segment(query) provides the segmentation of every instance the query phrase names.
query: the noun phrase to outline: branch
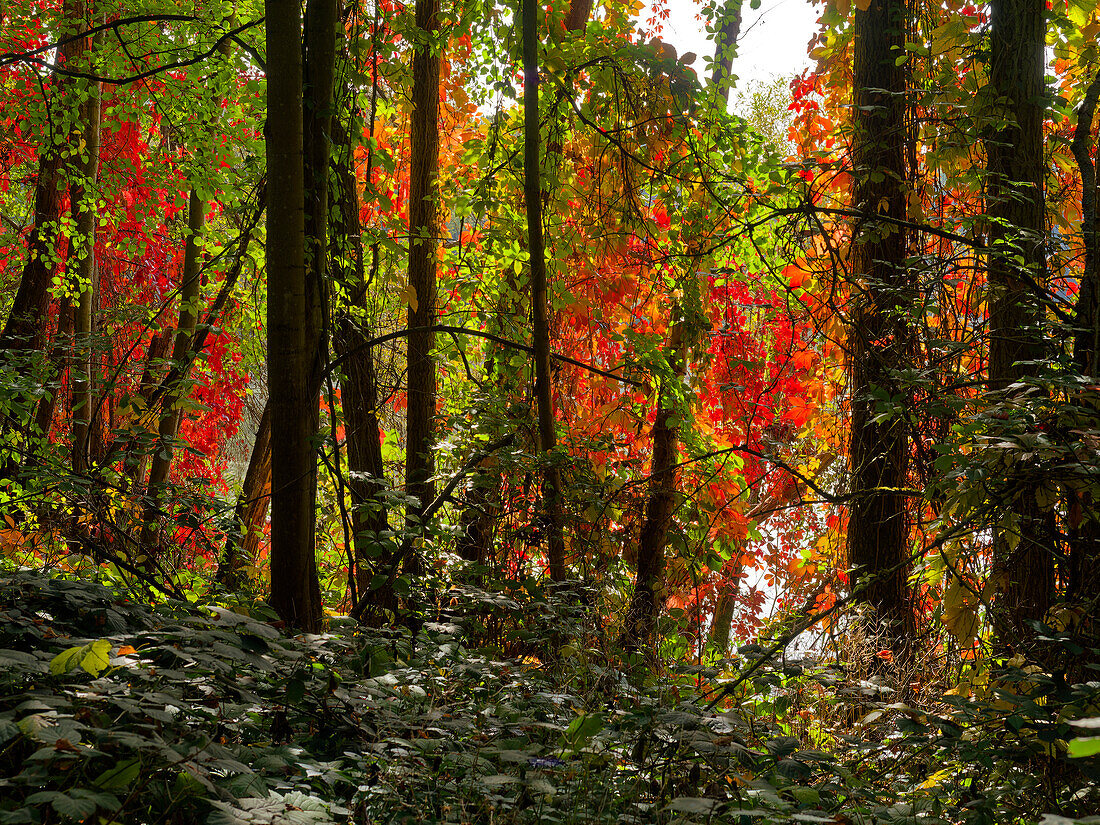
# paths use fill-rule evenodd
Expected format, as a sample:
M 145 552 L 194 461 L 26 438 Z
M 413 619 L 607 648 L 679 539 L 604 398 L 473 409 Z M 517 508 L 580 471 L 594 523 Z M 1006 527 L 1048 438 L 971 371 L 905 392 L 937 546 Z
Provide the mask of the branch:
M 500 449 L 511 444 L 515 438 L 515 433 L 510 433 L 505 436 L 488 444 L 482 449 L 474 453 L 462 467 L 456 475 L 451 478 L 443 489 L 425 510 L 421 517 L 422 523 L 428 521 L 449 499 L 457 485 L 479 464 L 485 459 Z
M 53 74 L 64 77 L 80 78 L 110 85 L 125 85 L 172 70 L 182 68 L 199 63 L 213 55 L 227 40 L 241 44 L 240 34 L 264 22 L 262 17 L 225 32 L 207 50 L 187 59 L 166 64 L 127 76 L 114 78 L 104 77 L 91 72 L 75 70 L 36 56 L 60 46 L 105 30 L 113 30 L 120 43 L 123 43 L 119 30 L 125 25 L 147 22 L 178 21 L 198 21 L 195 17 L 183 15 L 155 15 L 122 19 L 94 27 L 82 33 L 62 39 L 56 43 L 23 53 L 8 53 L 0 56 L 0 67 L 22 62 L 49 69 Z M 250 47 L 245 50 L 256 58 L 255 50 Z
M 346 352 L 330 362 L 326 370 L 326 375 L 330 373 L 343 362 L 363 349 L 380 345 L 389 341 L 406 337 L 413 331 L 429 331 L 483 338 L 507 347 L 520 350 L 529 354 L 534 354 L 534 348 L 484 331 L 446 325 L 433 325 L 429 327 L 404 328 L 369 339 L 353 349 Z M 585 370 L 635 387 L 646 388 L 646 384 L 600 368 L 558 353 L 550 353 L 551 358 L 558 361 L 571 364 Z

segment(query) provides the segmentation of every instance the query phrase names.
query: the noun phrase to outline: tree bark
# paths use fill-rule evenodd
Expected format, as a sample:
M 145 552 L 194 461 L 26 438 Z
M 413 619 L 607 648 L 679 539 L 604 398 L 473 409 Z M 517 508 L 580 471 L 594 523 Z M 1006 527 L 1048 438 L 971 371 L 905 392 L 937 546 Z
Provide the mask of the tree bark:
M 78 265 L 75 274 L 80 296 L 73 315 L 75 336 L 72 387 L 73 427 L 72 464 L 74 473 L 79 474 L 87 470 L 90 465 L 88 453 L 88 436 L 91 422 L 93 374 L 91 339 L 93 324 L 93 308 L 98 275 L 95 259 L 95 236 L 98 211 L 95 205 L 95 191 L 98 174 L 102 88 L 99 82 L 90 82 L 90 94 L 81 107 L 79 141 L 83 140 L 87 154 L 78 165 L 78 179 L 71 184 L 71 199 L 77 242 L 70 250 L 70 256 L 79 248 Z
M 659 399 L 652 435 L 653 448 L 650 473 L 649 490 L 644 522 L 639 536 L 635 588 L 627 612 L 620 643 L 621 647 L 629 652 L 647 649 L 654 641 L 657 621 L 662 605 L 667 537 L 677 502 L 677 470 L 679 447 L 679 407 L 675 402 L 670 386 L 662 385 L 659 391 Z M 683 323 L 673 326 L 667 349 L 674 384 L 678 383 L 685 373 L 687 352 L 683 336 Z
M 160 540 L 160 518 L 164 502 L 164 494 L 174 455 L 174 444 L 182 418 L 182 412 L 178 406 L 183 399 L 185 386 L 181 379 L 162 396 L 157 438 L 154 447 L 144 501 L 144 518 L 141 536 L 141 548 L 146 554 L 158 555 Z M 197 324 L 200 295 L 200 240 L 204 231 L 206 205 L 192 186 L 189 194 L 188 215 L 188 234 L 186 240 L 180 287 L 180 305 L 173 346 L 172 363 L 181 368 L 189 360 L 192 340 Z
M 368 344 L 372 336 L 366 320 L 366 293 L 368 285 L 359 217 L 359 201 L 355 175 L 350 165 L 351 149 L 346 132 L 339 124 L 334 124 L 334 134 L 342 150 L 336 162 L 338 206 L 331 239 L 332 257 L 338 267 L 338 279 L 349 293 L 349 306 L 343 309 L 334 321 L 333 342 L 337 355 L 342 360 L 341 403 L 345 424 L 357 590 L 360 600 L 366 600 L 376 609 L 394 609 L 395 603 L 389 577 L 394 561 L 394 553 L 384 542 L 383 534 L 389 527 L 387 514 L 378 496 L 384 476 L 379 423 L 377 385 L 372 347 Z M 378 266 L 378 247 L 372 247 L 371 282 L 376 277 Z M 372 149 L 368 149 L 366 176 L 370 180 L 373 164 Z M 386 585 L 374 585 L 378 574 L 386 578 Z M 353 314 L 353 306 L 361 311 L 360 318 Z
M 262 411 L 242 488 L 235 507 L 233 530 L 227 535 L 223 558 L 216 573 L 216 581 L 232 592 L 241 591 L 247 580 L 246 567 L 254 563 L 257 557 L 267 515 L 271 486 L 271 405 L 269 397 Z
M 1079 166 L 1082 189 L 1082 216 L 1081 227 L 1085 258 L 1075 315 L 1074 360 L 1077 370 L 1095 385 L 1098 371 L 1097 357 L 1100 352 L 1100 210 L 1096 207 L 1100 191 L 1094 153 L 1093 126 L 1097 105 L 1100 100 L 1100 70 L 1088 88 L 1077 114 L 1077 122 L 1072 149 Z M 1076 494 L 1070 509 L 1070 532 L 1066 603 L 1078 611 L 1082 620 L 1076 632 L 1085 639 L 1082 646 L 1086 651 L 1070 669 L 1074 679 L 1088 679 L 1087 665 L 1096 661 L 1096 639 L 1100 632 L 1100 546 L 1100 499 L 1095 492 L 1095 485 L 1090 484 L 1085 490 Z M 1093 403 L 1083 397 L 1078 403 L 1100 412 Z
M 712 71 L 711 85 L 718 93 L 723 103 L 728 105 L 728 98 L 733 84 L 732 65 L 741 28 L 743 0 L 727 0 L 718 20 L 715 42 L 715 55 Z
M 434 333 L 429 329 L 436 323 L 436 292 L 438 227 L 439 99 L 440 67 L 438 35 L 440 25 L 438 0 L 416 0 L 415 11 L 411 129 L 408 275 L 410 302 L 408 315 L 407 364 L 408 376 L 406 432 L 406 493 L 416 501 L 408 509 L 407 530 L 420 530 L 419 516 L 435 497 L 433 445 L 433 427 L 436 404 L 436 369 L 433 355 Z M 404 549 L 406 564 L 413 573 L 418 569 L 417 551 L 408 544 Z
M 317 395 L 309 392 L 313 355 L 308 349 L 307 286 L 302 91 L 302 33 L 298 0 L 266 0 L 265 12 L 268 64 L 268 115 L 265 134 L 268 164 L 267 255 L 268 291 L 268 379 L 272 419 L 271 544 L 271 605 L 288 626 L 311 632 L 319 630 L 322 610 L 314 554 L 314 529 L 315 433 L 311 427 Z
M 557 442 L 551 388 L 547 276 L 542 219 L 542 193 L 540 163 L 538 38 L 538 6 L 535 0 L 522 0 L 523 61 L 524 71 L 524 188 L 527 217 L 527 235 L 531 274 L 533 358 L 540 452 L 543 462 L 542 492 L 544 516 L 547 527 L 549 574 L 553 581 L 563 581 L 567 575 L 562 518 L 561 487 L 560 472 L 553 454 Z
M 990 220 L 990 252 L 988 262 L 989 313 L 989 388 L 994 394 L 1014 393 L 1013 384 L 1036 374 L 1036 363 L 1044 358 L 1040 295 L 1045 278 L 1043 121 L 1045 105 L 1045 8 L 1042 0 L 994 0 L 991 4 L 990 55 L 990 83 L 995 97 L 1006 102 L 1000 128 L 987 141 L 987 209 Z M 1026 622 L 1043 619 L 1049 606 L 1055 582 L 1052 514 L 1042 512 L 1036 503 L 1033 480 L 1022 477 L 1011 481 L 1016 489 L 1010 506 L 1019 520 L 1018 536 L 1011 535 L 1014 530 L 998 529 L 994 538 L 994 621 L 1001 644 L 1013 649 L 1034 635 Z
M 849 454 L 851 478 L 847 541 L 848 563 L 855 571 L 857 600 L 867 607 L 872 629 L 881 631 L 896 654 L 908 651 L 915 620 L 907 579 L 910 571 L 906 498 L 902 493 L 907 481 L 909 442 L 902 391 L 894 377 L 896 369 L 907 362 L 910 335 L 907 325 L 906 235 L 897 225 L 878 220 L 878 215 L 897 220 L 905 219 L 905 75 L 895 58 L 904 53 L 905 7 L 903 0 L 871 0 L 868 9 L 855 11 L 854 33 L 853 168 L 855 205 L 860 215 L 853 231 L 851 257 L 854 298 L 848 333 L 848 351 L 851 415 Z M 886 394 L 888 407 L 878 399 Z

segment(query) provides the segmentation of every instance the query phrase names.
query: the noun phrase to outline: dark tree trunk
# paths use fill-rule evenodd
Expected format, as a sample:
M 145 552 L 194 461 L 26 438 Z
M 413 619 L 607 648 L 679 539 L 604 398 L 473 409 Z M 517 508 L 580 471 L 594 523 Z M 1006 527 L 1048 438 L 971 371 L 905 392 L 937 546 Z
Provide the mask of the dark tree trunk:
M 317 394 L 309 391 L 314 358 L 308 347 L 307 288 L 303 138 L 302 30 L 300 9 L 297 1 L 266 0 L 265 11 L 268 63 L 268 111 L 266 141 L 268 165 L 267 222 L 268 326 L 268 379 L 272 420 L 271 543 L 271 605 L 289 627 L 318 631 L 322 612 L 314 552 L 314 487 L 316 466 L 313 423 Z
M 677 422 L 680 412 L 670 386 L 661 385 L 652 436 L 653 446 L 646 512 L 638 543 L 635 588 L 628 608 L 620 643 L 625 650 L 632 652 L 648 648 L 654 640 L 657 620 L 663 603 L 663 586 L 665 571 L 665 554 L 668 532 L 677 503 L 677 471 L 679 448 L 679 427 Z M 674 383 L 679 383 L 686 370 L 686 350 L 683 339 L 683 324 L 676 324 L 670 336 L 667 350 Z
M 855 595 L 869 610 L 872 627 L 882 632 L 897 654 L 908 650 L 915 620 L 907 579 L 910 568 L 906 498 L 901 491 L 906 487 L 909 447 L 903 392 L 895 380 L 895 370 L 907 362 L 910 335 L 907 324 L 906 236 L 898 225 L 879 218 L 898 220 L 905 218 L 905 75 L 895 58 L 904 53 L 905 7 L 903 0 L 872 0 L 866 11 L 855 11 L 854 34 L 853 168 L 855 205 L 860 215 L 854 228 L 851 254 L 853 305 L 847 337 L 851 402 L 850 463 L 850 503 L 847 538 L 848 563 L 855 571 Z M 889 407 L 878 400 L 885 393 Z
M 432 453 L 433 427 L 436 403 L 436 369 L 433 355 L 434 333 L 429 329 L 436 323 L 436 290 L 438 229 L 439 95 L 440 72 L 439 43 L 433 50 L 429 42 L 439 37 L 439 0 L 415 0 L 416 45 L 412 60 L 412 103 L 411 126 L 408 279 L 410 290 L 407 349 L 406 492 L 417 502 L 409 508 L 408 529 L 419 530 L 419 516 L 435 497 L 434 460 Z M 420 569 L 416 552 L 408 542 L 403 551 L 408 569 L 414 574 Z
M 523 57 L 524 73 L 524 186 L 527 217 L 527 235 L 531 272 L 532 319 L 535 385 L 540 451 L 544 463 L 542 483 L 544 517 L 547 525 L 549 573 L 552 580 L 561 581 L 567 576 L 563 530 L 560 471 L 552 454 L 556 446 L 556 436 L 551 383 L 547 278 L 542 219 L 542 193 L 540 167 L 538 35 L 538 6 L 535 0 L 522 0 Z
M 997 100 L 1003 100 L 1007 111 L 1000 114 L 1001 127 L 987 141 L 987 210 L 990 218 L 989 289 L 989 389 L 996 393 L 1014 392 L 1009 387 L 1036 372 L 1035 363 L 1043 359 L 1041 289 L 1045 280 L 1043 119 L 1045 106 L 1045 8 L 1042 0 L 994 0 L 991 5 L 990 54 L 990 83 Z M 1038 507 L 1031 478 L 1016 478 L 1013 509 L 1019 520 L 1019 536 L 1000 529 L 994 539 L 995 622 L 1002 645 L 1012 648 L 1034 635 L 1026 622 L 1043 618 L 1049 606 L 1054 584 L 1053 516 Z
M 1093 124 L 1100 93 L 1100 71 L 1089 86 L 1078 112 L 1078 119 L 1072 149 L 1079 166 L 1082 188 L 1082 229 L 1085 257 L 1075 318 L 1074 361 L 1080 373 L 1095 385 L 1098 372 L 1097 356 L 1100 351 L 1100 212 L 1097 208 L 1099 177 L 1094 159 Z M 1095 492 L 1095 484 L 1092 489 L 1077 494 L 1070 510 L 1070 540 L 1066 594 L 1066 603 L 1077 609 L 1082 617 L 1079 633 L 1084 637 L 1083 649 L 1096 650 L 1100 627 L 1097 618 L 1100 613 L 1100 498 Z M 1088 679 L 1086 664 L 1095 662 L 1097 655 L 1086 652 L 1071 670 L 1075 678 Z M 1100 411 L 1085 398 L 1078 402 L 1093 407 L 1094 414 Z
M 378 496 L 384 476 L 380 434 L 377 385 L 372 348 L 368 345 L 372 336 L 366 320 L 366 296 L 368 285 L 359 217 L 359 203 L 355 176 L 350 164 L 352 150 L 345 130 L 336 122 L 333 132 L 339 145 L 339 155 L 336 162 L 338 206 L 331 238 L 332 258 L 338 267 L 338 279 L 349 293 L 349 304 L 334 321 L 333 343 L 342 365 L 342 408 L 345 424 L 357 590 L 360 600 L 365 600 L 372 608 L 393 610 L 395 606 L 390 578 L 394 562 L 394 554 L 382 535 L 389 527 L 387 514 Z M 371 249 L 371 283 L 377 275 L 378 247 Z M 369 181 L 373 165 L 373 153 L 368 149 L 366 177 Z M 382 575 L 385 585 L 375 583 L 375 577 Z
M 72 374 L 73 438 L 72 449 L 72 465 L 74 473 L 80 474 L 89 468 L 88 437 L 91 423 L 93 374 L 91 339 L 93 324 L 93 311 L 98 273 L 95 260 L 95 236 L 98 211 L 95 205 L 95 193 L 99 160 L 101 103 L 101 84 L 92 82 L 89 96 L 81 106 L 81 136 L 85 144 L 87 155 L 78 166 L 78 177 L 71 186 L 71 198 L 76 234 L 73 251 L 79 248 L 78 263 L 75 278 L 79 283 L 79 299 L 72 315 L 75 335 Z
M 165 371 L 161 362 L 168 357 L 173 341 L 173 334 L 171 330 L 164 330 L 152 336 L 147 352 L 145 363 L 139 385 L 138 396 L 143 409 L 147 409 L 158 387 Z M 129 488 L 133 496 L 144 496 L 144 481 L 153 445 L 153 436 L 147 435 L 148 443 L 127 441 L 123 465 L 124 471 L 130 483 Z
M 199 196 L 196 189 L 192 188 L 189 195 L 188 216 L 188 234 L 186 239 L 180 289 L 180 305 L 172 352 L 172 364 L 184 375 L 165 390 L 162 396 L 158 432 L 152 456 L 144 503 L 144 520 L 141 536 L 141 550 L 155 558 L 158 554 L 160 542 L 160 518 L 164 502 L 164 493 L 174 457 L 175 442 L 183 414 L 177 405 L 184 398 L 186 369 L 184 365 L 190 362 L 192 340 L 197 324 L 200 295 L 200 240 L 204 230 L 206 205 Z

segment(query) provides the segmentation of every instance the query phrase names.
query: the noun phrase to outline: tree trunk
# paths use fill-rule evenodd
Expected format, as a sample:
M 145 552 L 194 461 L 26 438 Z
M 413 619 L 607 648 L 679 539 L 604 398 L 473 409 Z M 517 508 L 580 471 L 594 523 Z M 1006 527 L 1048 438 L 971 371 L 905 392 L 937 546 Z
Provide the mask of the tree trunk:
M 1100 194 L 1092 134 L 1094 118 L 1100 95 L 1100 71 L 1089 86 L 1080 108 L 1072 149 L 1079 166 L 1082 188 L 1082 233 L 1085 257 L 1075 316 L 1074 361 L 1080 373 L 1092 384 L 1096 383 L 1100 350 L 1100 210 L 1096 207 Z M 1083 619 L 1077 631 L 1083 638 L 1082 646 L 1086 651 L 1070 669 L 1074 680 L 1088 678 L 1087 665 L 1096 661 L 1097 638 L 1100 634 L 1100 540 L 1100 497 L 1095 494 L 1095 485 L 1091 484 L 1084 491 L 1077 494 L 1070 507 L 1070 532 L 1066 603 L 1078 611 Z M 1094 415 L 1100 411 L 1089 400 L 1082 398 L 1078 403 L 1091 407 Z
M 70 251 L 70 256 L 79 248 L 78 265 L 75 274 L 79 298 L 73 314 L 75 355 L 72 372 L 73 441 L 72 448 L 72 465 L 74 473 L 79 474 L 86 471 L 90 465 L 88 450 L 88 435 L 91 422 L 93 373 L 91 339 L 93 324 L 93 309 L 98 273 L 95 260 L 95 236 L 98 211 L 95 205 L 95 192 L 98 173 L 101 111 L 101 84 L 91 81 L 89 97 L 82 103 L 77 143 L 83 141 L 87 153 L 78 165 L 79 178 L 71 184 L 71 201 L 76 231 L 76 242 Z
M 987 209 L 990 220 L 990 251 L 988 263 L 990 348 L 989 353 L 989 389 L 995 393 L 1011 392 L 1011 385 L 1036 373 L 1035 363 L 1044 358 L 1040 294 L 1045 280 L 1043 119 L 1045 104 L 1045 9 L 1042 0 L 995 0 L 991 4 L 990 55 L 990 82 L 993 94 L 1008 108 L 999 119 L 1002 125 L 987 141 Z M 1016 478 L 1012 509 L 1019 520 L 1018 537 L 1001 528 L 994 538 L 994 620 L 1001 643 L 1010 649 L 1034 635 L 1026 622 L 1043 619 L 1049 606 L 1054 584 L 1053 517 L 1037 506 L 1032 479 Z
M 556 436 L 551 385 L 547 278 L 542 219 L 542 196 L 540 164 L 538 36 L 538 6 L 535 0 L 522 0 L 523 57 L 524 73 L 524 184 L 531 276 L 533 357 L 540 452 L 543 462 L 543 506 L 548 536 L 549 576 L 555 581 L 564 580 L 567 575 L 563 532 L 560 472 L 553 452 L 556 446 Z
M 235 507 L 233 529 L 227 534 L 223 559 L 219 565 L 215 580 L 232 592 L 240 592 L 247 580 L 246 567 L 255 563 L 268 509 L 271 486 L 271 405 L 269 397 L 262 411 L 242 488 Z
M 906 17 L 904 0 L 872 0 L 868 9 L 855 11 L 854 34 L 853 168 L 855 205 L 860 215 L 854 228 L 851 256 L 854 298 L 848 336 L 851 425 L 849 451 L 851 479 L 847 540 L 848 562 L 855 571 L 855 598 L 868 608 L 872 629 L 882 632 L 895 653 L 907 652 L 915 621 L 907 579 L 910 568 L 906 498 L 901 491 L 906 487 L 909 445 L 902 394 L 893 372 L 907 362 L 910 335 L 905 318 L 907 312 L 906 237 L 898 225 L 877 218 L 900 220 L 905 218 L 905 74 L 895 59 L 903 52 Z M 875 399 L 885 393 L 888 406 Z
M 174 444 L 183 415 L 178 405 L 183 400 L 185 386 L 182 378 L 162 396 L 157 439 L 154 447 L 144 501 L 144 519 L 140 542 L 142 551 L 154 557 L 158 556 L 160 540 L 160 518 L 164 504 L 164 490 L 167 483 L 174 455 Z M 189 193 L 188 228 L 181 276 L 179 313 L 173 345 L 172 360 L 174 365 L 181 368 L 189 360 L 192 340 L 197 324 L 200 295 L 200 240 L 204 231 L 206 205 L 193 187 Z
M 29 234 L 26 260 L 23 267 L 18 288 L 11 308 L 0 333 L 0 357 L 5 370 L 22 373 L 31 368 L 30 353 L 43 350 L 47 344 L 50 289 L 59 254 L 58 246 L 65 242 L 61 230 L 62 205 L 66 187 L 66 162 L 63 150 L 69 144 L 46 142 L 39 151 L 39 164 L 34 193 L 34 221 Z M 68 35 L 88 29 L 88 6 L 81 0 L 66 0 L 62 7 L 61 34 Z M 60 47 L 60 62 L 65 63 L 78 58 L 88 47 L 88 38 L 78 38 Z M 65 120 L 66 108 L 58 107 L 50 110 L 50 125 L 46 132 L 47 139 L 55 133 L 66 135 L 69 125 Z M 45 421 L 47 429 L 56 400 L 52 399 L 41 401 L 35 417 L 40 426 Z M 65 97 L 64 90 L 73 81 L 56 74 L 51 81 L 58 99 Z M 0 476 L 11 476 L 17 471 L 17 462 L 5 460 L 0 465 Z M 0 428 L 27 426 L 29 422 L 6 420 L 0 422 Z
M 330 139 L 335 78 L 335 59 L 339 4 L 339 0 L 310 0 L 306 5 L 304 65 L 303 70 L 303 146 L 305 205 L 305 352 L 307 376 L 307 408 L 311 446 L 315 446 L 319 429 L 319 399 L 327 357 L 328 335 L 328 231 Z M 310 547 L 315 548 L 317 461 L 311 461 L 309 481 Z M 310 586 L 319 600 L 320 586 L 315 562 L 309 566 Z
M 436 292 L 438 225 L 438 175 L 439 141 L 438 107 L 440 74 L 439 44 L 431 48 L 440 28 L 438 0 L 416 0 L 415 15 L 411 128 L 408 279 L 410 291 L 407 349 L 406 492 L 417 502 L 409 507 L 407 530 L 419 531 L 419 516 L 435 497 L 432 435 L 436 404 L 436 370 L 433 356 L 434 334 L 430 329 L 436 322 Z M 409 543 L 403 550 L 406 564 L 413 573 L 418 569 L 417 551 Z
M 715 48 L 715 57 L 712 69 L 711 87 L 717 91 L 723 104 L 728 104 L 728 98 L 733 84 L 732 67 L 742 22 L 742 12 L 743 0 L 727 0 L 718 20 L 718 27 Z
M 395 602 L 389 577 L 394 563 L 394 554 L 382 535 L 389 527 L 386 511 L 378 496 L 384 475 L 381 447 L 376 376 L 372 349 L 368 342 L 372 336 L 366 320 L 366 291 L 368 286 L 361 233 L 357 184 L 350 162 L 352 151 L 346 131 L 336 122 L 333 131 L 342 151 L 336 161 L 338 206 L 331 239 L 332 259 L 338 268 L 338 279 L 349 293 L 349 304 L 334 321 L 333 337 L 334 347 L 342 363 L 342 407 L 345 423 L 357 590 L 360 599 L 368 601 L 373 608 L 394 610 Z M 376 244 L 372 248 L 371 283 L 377 275 L 379 251 Z M 366 177 L 370 179 L 373 166 L 373 152 L 368 148 Z M 379 574 L 386 580 L 385 586 L 374 583 Z M 353 306 L 362 311 L 358 318 L 352 313 Z
M 307 347 L 307 274 L 305 254 L 305 192 L 303 146 L 302 20 L 298 0 L 266 0 L 265 11 L 268 65 L 268 115 L 265 133 L 268 163 L 267 224 L 268 322 L 268 379 L 272 420 L 271 543 L 271 605 L 288 626 L 312 632 L 319 630 L 322 610 L 314 554 L 314 529 L 315 433 L 312 428 L 317 395 L 309 391 L 313 355 Z
M 667 534 L 676 507 L 679 445 L 679 411 L 670 386 L 662 385 L 659 391 L 659 399 L 652 436 L 653 443 L 648 498 L 643 526 L 639 535 L 635 589 L 628 608 L 620 643 L 624 650 L 631 652 L 647 649 L 654 640 L 657 620 L 662 604 Z M 683 338 L 683 323 L 677 323 L 671 332 L 667 350 L 674 383 L 679 383 L 686 370 L 686 347 Z

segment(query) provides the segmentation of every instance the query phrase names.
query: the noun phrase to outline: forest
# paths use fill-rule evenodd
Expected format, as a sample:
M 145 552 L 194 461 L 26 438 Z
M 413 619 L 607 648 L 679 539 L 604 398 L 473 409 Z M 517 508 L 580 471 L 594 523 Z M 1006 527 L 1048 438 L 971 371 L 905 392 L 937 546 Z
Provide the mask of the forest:
M 762 0 L 91 0 L 3 0 L 0 28 L 0 825 L 296 825 L 358 823 L 733 823 L 1098 825 L 1100 798 L 1100 2 L 1082 0 L 815 0 L 807 66 L 767 80 L 739 80 L 738 50 Z M 670 15 L 688 5 L 706 39 L 696 54 L 668 30 Z

